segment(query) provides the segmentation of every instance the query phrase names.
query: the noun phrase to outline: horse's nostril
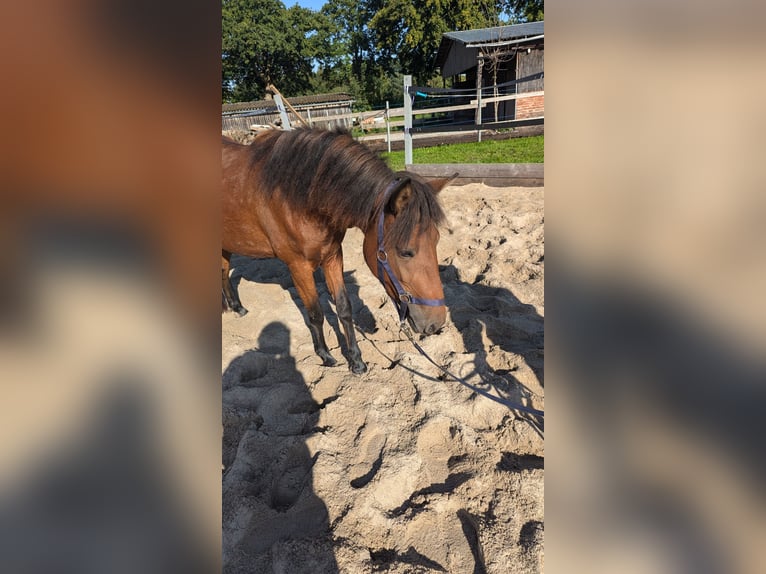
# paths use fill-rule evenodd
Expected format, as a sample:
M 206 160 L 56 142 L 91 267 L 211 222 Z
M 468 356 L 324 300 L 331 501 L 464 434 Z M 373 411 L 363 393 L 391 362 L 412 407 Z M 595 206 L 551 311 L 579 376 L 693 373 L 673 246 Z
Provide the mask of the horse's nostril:
M 435 333 L 437 331 L 438 327 L 435 323 L 430 323 L 426 329 L 426 333 L 427 335 L 431 335 Z

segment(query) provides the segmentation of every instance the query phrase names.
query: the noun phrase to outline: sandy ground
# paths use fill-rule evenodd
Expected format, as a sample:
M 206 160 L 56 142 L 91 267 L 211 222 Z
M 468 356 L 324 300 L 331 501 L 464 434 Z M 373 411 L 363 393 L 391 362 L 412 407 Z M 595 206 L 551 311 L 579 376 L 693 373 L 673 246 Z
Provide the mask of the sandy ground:
M 346 281 L 360 333 L 360 347 L 370 370 L 362 376 L 351 375 L 339 344 L 340 329 L 322 280 L 318 283 L 326 316 L 326 340 L 339 365 L 327 369 L 314 353 L 303 310 L 284 264 L 275 260 L 258 261 L 234 257 L 233 276 L 248 315 L 242 318 L 228 312 L 222 316 L 223 420 L 223 535 L 224 571 L 228 574 L 267 572 L 289 573 L 372 572 L 528 573 L 543 571 L 543 479 L 544 443 L 541 430 L 527 418 L 442 377 L 437 369 L 415 351 L 399 329 L 395 310 L 361 258 L 362 232 L 353 228 L 344 241 Z M 449 221 L 439 244 L 441 274 L 449 310 L 448 326 L 439 334 L 422 340 L 421 344 L 438 364 L 497 394 L 543 409 L 544 225 L 542 188 L 494 188 L 474 184 L 443 189 L 442 200 Z

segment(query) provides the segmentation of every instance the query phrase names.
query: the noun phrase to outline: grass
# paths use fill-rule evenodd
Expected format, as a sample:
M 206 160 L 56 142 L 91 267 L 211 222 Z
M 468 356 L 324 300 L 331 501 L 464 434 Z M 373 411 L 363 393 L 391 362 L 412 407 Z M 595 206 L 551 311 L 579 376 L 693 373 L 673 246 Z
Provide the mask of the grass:
M 544 135 L 528 137 L 444 145 L 427 148 L 413 149 L 413 160 L 414 164 L 439 163 L 544 163 Z M 382 152 L 381 156 L 393 170 L 404 170 L 404 151 L 397 151 L 392 153 Z

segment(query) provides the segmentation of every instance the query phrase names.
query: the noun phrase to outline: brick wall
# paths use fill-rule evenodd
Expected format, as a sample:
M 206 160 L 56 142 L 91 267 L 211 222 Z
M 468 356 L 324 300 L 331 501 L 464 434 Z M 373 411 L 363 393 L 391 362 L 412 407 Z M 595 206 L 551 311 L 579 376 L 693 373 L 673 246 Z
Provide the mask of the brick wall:
M 516 108 L 515 119 L 521 119 L 544 116 L 544 95 L 536 96 L 516 99 Z

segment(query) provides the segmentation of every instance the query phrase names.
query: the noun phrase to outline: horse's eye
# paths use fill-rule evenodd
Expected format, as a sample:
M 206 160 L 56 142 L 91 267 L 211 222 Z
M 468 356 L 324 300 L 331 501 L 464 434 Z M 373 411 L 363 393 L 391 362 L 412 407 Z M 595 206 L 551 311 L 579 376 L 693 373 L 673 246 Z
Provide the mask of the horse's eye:
M 414 257 L 415 254 L 413 250 L 408 249 L 398 250 L 398 255 L 402 258 L 410 258 Z

